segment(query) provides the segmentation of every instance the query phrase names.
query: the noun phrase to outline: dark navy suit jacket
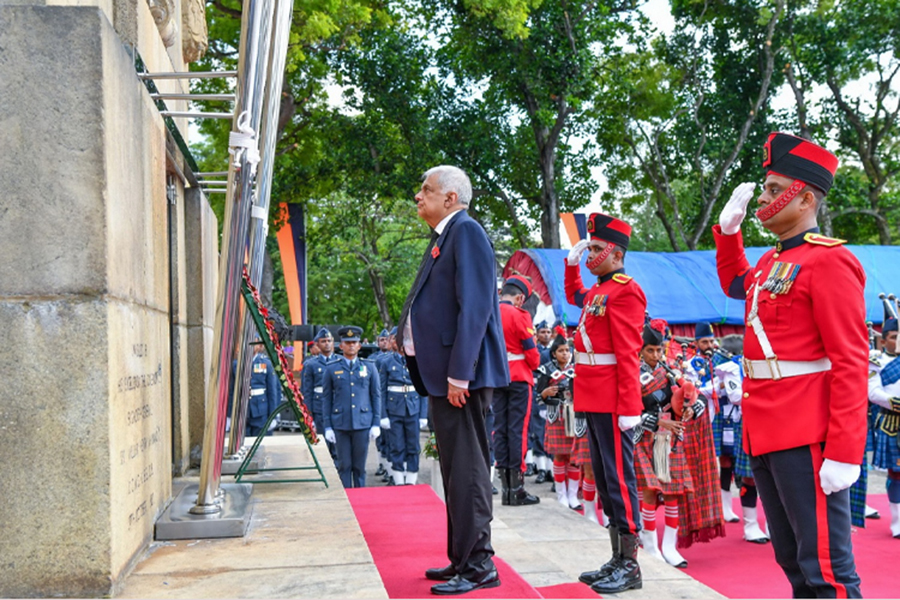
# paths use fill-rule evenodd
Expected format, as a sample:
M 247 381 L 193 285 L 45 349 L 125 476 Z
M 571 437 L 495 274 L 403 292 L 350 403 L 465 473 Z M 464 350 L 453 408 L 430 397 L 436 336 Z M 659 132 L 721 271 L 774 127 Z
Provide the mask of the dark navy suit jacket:
M 446 396 L 448 392 L 448 377 L 469 381 L 469 389 L 505 387 L 510 381 L 504 336 L 499 308 L 494 252 L 490 241 L 481 226 L 462 209 L 448 223 L 436 242 L 435 249 L 424 257 L 422 276 L 417 287 L 409 292 L 412 299 L 409 311 L 416 356 L 408 358 L 409 371 L 418 392 L 423 395 Z M 399 323 L 398 334 L 402 335 L 404 323 Z

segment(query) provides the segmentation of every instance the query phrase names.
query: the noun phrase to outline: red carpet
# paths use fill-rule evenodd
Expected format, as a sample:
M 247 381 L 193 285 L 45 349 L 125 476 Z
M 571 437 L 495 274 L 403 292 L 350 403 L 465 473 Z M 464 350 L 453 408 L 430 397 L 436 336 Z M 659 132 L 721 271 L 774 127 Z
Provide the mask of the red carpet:
M 347 494 L 369 548 L 390 598 L 425 598 L 434 597 L 429 590 L 435 582 L 425 579 L 424 572 L 428 568 L 445 566 L 448 562 L 446 551 L 446 514 L 444 502 L 438 498 L 429 485 L 348 489 Z M 502 584 L 498 587 L 465 594 L 465 598 L 542 598 L 541 594 L 502 560 L 494 557 Z
M 771 544 L 757 545 L 742 540 L 742 523 L 726 524 L 727 537 L 703 544 L 697 544 L 680 552 L 689 563 L 686 573 L 730 598 L 788 598 L 791 594 L 790 586 L 775 561 Z M 897 578 L 897 559 L 900 555 L 900 541 L 891 537 L 889 528 L 890 516 L 886 494 L 868 496 L 868 504 L 880 512 L 881 520 L 867 520 L 866 529 L 854 529 L 852 540 L 857 569 L 862 582 L 861 590 L 866 598 L 897 598 L 900 588 Z M 739 500 L 735 499 L 733 510 L 740 516 Z

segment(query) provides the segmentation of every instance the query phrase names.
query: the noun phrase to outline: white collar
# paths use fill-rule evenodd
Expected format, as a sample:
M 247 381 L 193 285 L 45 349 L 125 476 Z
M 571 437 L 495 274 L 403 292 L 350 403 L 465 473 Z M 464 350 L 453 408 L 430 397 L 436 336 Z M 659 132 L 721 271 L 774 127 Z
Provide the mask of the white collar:
M 443 218 L 433 230 L 439 235 L 441 235 L 446 227 L 450 220 L 465 209 L 461 209 L 452 212 Z

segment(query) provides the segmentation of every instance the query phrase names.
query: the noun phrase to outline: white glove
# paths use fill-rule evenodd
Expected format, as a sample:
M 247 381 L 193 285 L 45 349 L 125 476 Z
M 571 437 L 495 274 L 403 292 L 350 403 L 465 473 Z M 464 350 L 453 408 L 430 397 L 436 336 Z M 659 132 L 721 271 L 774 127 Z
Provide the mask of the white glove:
M 735 189 L 731 197 L 722 210 L 719 217 L 719 223 L 723 234 L 728 235 L 736 234 L 740 229 L 741 224 L 745 217 L 748 203 L 752 199 L 756 185 L 755 183 L 746 182 L 739 185 Z
M 381 434 L 381 428 L 378 426 L 373 426 L 370 430 L 370 438 L 374 439 L 378 438 Z
M 419 419 L 419 426 L 420 430 L 424 430 L 427 429 L 428 423 L 428 422 L 427 418 L 421 418 L 423 419 Z
M 324 435 L 325 440 L 330 443 L 334 444 L 336 439 L 335 436 L 333 429 L 329 428 L 326 428 Z
M 380 421 L 381 428 L 384 429 L 390 429 L 391 427 L 390 421 L 389 418 L 382 418 Z
M 621 431 L 624 432 L 629 430 L 640 424 L 641 420 L 641 415 L 633 416 L 629 416 L 619 415 L 618 418 L 618 426 Z
M 540 409 L 539 412 L 540 419 L 541 418 L 545 420 L 547 419 L 548 413 L 547 409 Z
M 859 464 L 835 462 L 829 459 L 825 459 L 819 471 L 820 483 L 823 492 L 827 495 L 850 487 L 857 481 L 860 475 L 861 467 Z
M 579 264 L 584 253 L 587 249 L 589 244 L 589 240 L 580 240 L 573 246 L 568 255 L 567 260 L 567 264 L 570 266 L 575 266 Z
M 277 425 L 277 421 L 275 420 L 273 420 L 270 424 L 268 430 L 269 431 L 273 431 L 275 430 Z

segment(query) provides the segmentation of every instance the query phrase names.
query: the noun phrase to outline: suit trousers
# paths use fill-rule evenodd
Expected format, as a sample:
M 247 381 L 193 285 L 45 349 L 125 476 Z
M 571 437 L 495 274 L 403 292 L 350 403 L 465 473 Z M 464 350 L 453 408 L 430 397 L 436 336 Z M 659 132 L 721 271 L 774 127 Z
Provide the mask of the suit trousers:
M 526 453 L 531 411 L 531 384 L 520 381 L 512 381 L 508 386 L 494 389 L 492 405 L 494 416 L 493 447 L 496 464 L 499 469 L 525 470 L 524 458 Z
M 405 415 L 403 416 L 390 416 L 391 428 L 381 433 L 390 443 L 390 460 L 394 471 L 416 473 L 419 469 L 420 440 L 419 435 L 419 419 L 417 415 Z
M 618 426 L 618 416 L 611 413 L 584 413 L 587 415 L 589 446 L 598 495 L 606 515 L 622 534 L 636 534 L 641 530 L 640 511 L 634 467 L 634 444 L 631 431 L 621 432 Z
M 345 488 L 360 487 L 365 487 L 366 474 L 365 468 L 369 444 L 369 428 L 357 430 L 335 430 L 335 443 L 338 459 L 336 465 L 342 483 Z
M 827 495 L 821 489 L 819 471 L 824 460 L 821 443 L 751 457 L 750 462 L 756 484 L 766 515 L 776 560 L 792 587 L 793 598 L 861 598 L 860 581 L 856 571 L 852 551 L 849 489 Z
M 433 422 L 444 489 L 447 514 L 447 552 L 450 562 L 462 576 L 473 580 L 484 576 L 494 568 L 490 526 L 493 503 L 489 469 L 488 437 L 485 426 L 485 417 L 493 395 L 491 387 L 471 390 L 463 408 L 452 406 L 446 396 L 429 396 L 429 409 Z

